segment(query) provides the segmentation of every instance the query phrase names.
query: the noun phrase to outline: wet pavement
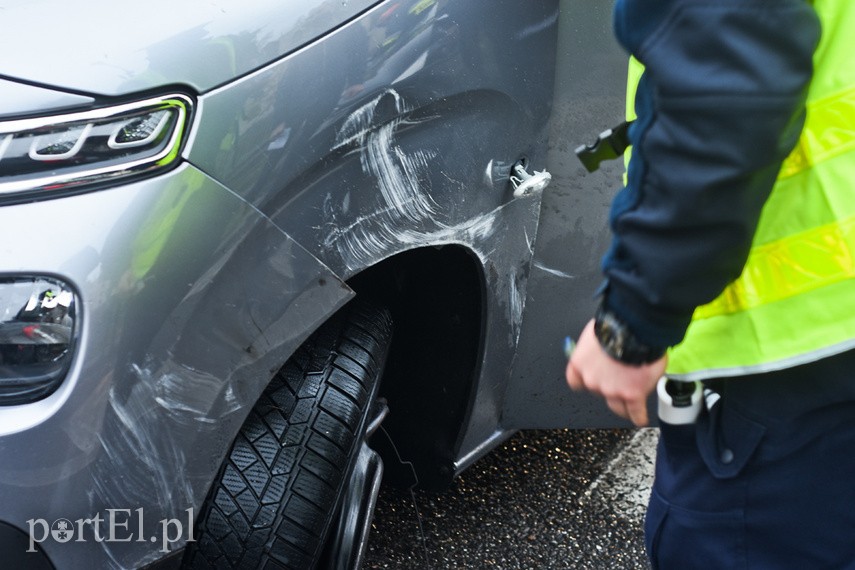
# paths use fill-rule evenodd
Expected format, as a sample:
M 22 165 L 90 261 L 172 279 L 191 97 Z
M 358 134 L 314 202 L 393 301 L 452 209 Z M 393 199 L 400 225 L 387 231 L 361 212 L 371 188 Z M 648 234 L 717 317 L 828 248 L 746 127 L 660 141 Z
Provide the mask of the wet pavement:
M 472 568 L 527 569 L 595 569 L 600 568 L 647 569 L 642 532 L 643 505 L 648 498 L 656 430 L 537 430 L 519 433 L 462 474 L 450 490 L 440 493 L 382 488 L 363 569 L 445 569 Z

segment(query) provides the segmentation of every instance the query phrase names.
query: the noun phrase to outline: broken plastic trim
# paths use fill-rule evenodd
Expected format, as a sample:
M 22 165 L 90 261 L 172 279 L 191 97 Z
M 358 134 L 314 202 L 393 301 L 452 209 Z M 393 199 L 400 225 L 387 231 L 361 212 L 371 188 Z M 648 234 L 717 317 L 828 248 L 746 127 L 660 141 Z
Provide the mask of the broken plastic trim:
M 548 186 L 551 181 L 552 177 L 550 173 L 546 171 L 535 171 L 532 175 L 526 170 L 527 162 L 525 159 L 521 159 L 512 166 L 510 178 L 511 183 L 514 189 L 513 193 L 514 197 L 520 197 L 542 192 Z

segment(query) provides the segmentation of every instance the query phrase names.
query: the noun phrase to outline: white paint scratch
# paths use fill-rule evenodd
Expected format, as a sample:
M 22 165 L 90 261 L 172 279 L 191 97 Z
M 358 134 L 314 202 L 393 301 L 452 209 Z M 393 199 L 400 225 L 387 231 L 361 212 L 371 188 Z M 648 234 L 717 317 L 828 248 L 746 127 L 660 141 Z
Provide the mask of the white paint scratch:
M 565 272 L 552 268 L 545 266 L 539 262 L 535 262 L 534 265 L 537 268 L 543 271 L 556 276 L 567 279 L 575 279 L 576 277 Z
M 443 224 L 437 224 L 439 228 L 433 231 L 421 232 L 410 230 L 399 231 L 396 235 L 404 244 L 434 243 L 464 243 L 469 244 L 489 238 L 495 232 L 498 213 L 494 211 L 479 215 L 454 226 L 447 226 Z
M 337 220 L 345 211 L 328 200 L 323 204 L 327 224 L 324 245 L 328 248 L 335 248 L 348 268 L 357 269 L 374 261 L 380 256 L 388 256 L 415 245 L 450 243 L 457 243 L 471 246 L 490 237 L 495 230 L 497 214 L 493 212 L 476 216 L 459 224 L 449 225 L 438 220 L 437 205 L 429 194 L 429 163 L 435 156 L 431 151 L 419 150 L 407 153 L 396 143 L 395 136 L 398 128 L 409 121 L 404 118 L 409 109 L 397 91 L 389 89 L 351 114 L 338 132 L 334 149 L 350 145 L 358 146 L 363 171 L 377 181 L 380 199 L 377 210 L 357 217 L 344 226 L 340 226 Z M 395 118 L 383 124 L 377 110 L 386 104 L 393 107 Z
M 548 16 L 546 19 L 529 26 L 517 32 L 514 36 L 519 40 L 520 40 L 544 31 L 557 24 L 559 16 L 559 12 L 556 11 Z
M 361 163 L 364 171 L 376 178 L 384 202 L 405 218 L 414 222 L 433 215 L 435 206 L 429 195 L 422 191 L 419 183 L 420 173 L 425 171 L 433 155 L 427 151 L 421 150 L 408 154 L 395 144 L 394 133 L 402 121 L 401 116 L 409 111 L 400 95 L 394 89 L 389 89 L 350 115 L 337 135 L 334 149 L 351 144 L 359 145 Z M 394 119 L 380 126 L 376 125 L 376 111 L 386 100 L 394 104 Z
M 517 283 L 518 275 L 516 270 L 512 270 L 508 277 L 508 287 L 509 301 L 508 305 L 509 321 L 511 324 L 513 338 L 512 341 L 512 346 L 516 346 L 521 330 L 523 310 L 524 308 L 524 298 Z
M 216 378 L 212 375 L 167 361 L 158 365 L 151 362 L 131 367 L 133 382 L 127 390 L 115 386 L 110 390 L 105 424 L 98 437 L 103 452 L 93 463 L 91 471 L 93 493 L 89 497 L 92 512 L 124 505 L 157 506 L 163 516 L 176 517 L 185 509 L 196 505 L 206 490 L 194 485 L 188 472 L 188 459 L 184 453 L 193 437 L 211 437 L 221 419 L 242 408 L 229 381 Z M 120 566 L 122 550 L 105 540 L 101 545 L 115 568 Z M 127 567 L 141 567 L 160 555 L 153 553 L 141 560 L 121 560 Z M 180 426 L 192 426 L 196 429 L 175 429 Z
M 213 423 L 217 419 L 240 409 L 229 384 L 223 397 L 219 396 L 223 382 L 221 378 L 184 366 L 175 367 L 173 363 L 168 363 L 158 371 L 154 386 L 155 395 L 154 400 L 174 420 L 180 423 L 194 422 Z M 227 402 L 226 393 L 231 395 Z M 218 399 L 223 405 L 217 405 Z M 217 406 L 216 412 L 212 410 Z M 212 413 L 216 416 L 211 418 Z

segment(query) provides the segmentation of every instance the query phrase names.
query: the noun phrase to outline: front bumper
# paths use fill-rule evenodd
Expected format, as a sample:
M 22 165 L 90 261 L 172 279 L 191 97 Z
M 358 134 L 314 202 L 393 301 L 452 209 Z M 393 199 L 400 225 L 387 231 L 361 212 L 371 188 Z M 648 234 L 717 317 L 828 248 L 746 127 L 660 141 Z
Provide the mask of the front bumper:
M 38 402 L 0 408 L 0 521 L 43 540 L 39 545 L 58 568 L 141 567 L 181 548 L 190 535 L 193 519 L 228 446 L 263 386 L 305 337 L 352 294 L 334 275 L 292 240 L 235 195 L 187 163 L 164 176 L 116 188 L 76 196 L 0 208 L 0 276 L 38 275 L 55 277 L 69 283 L 79 295 L 79 341 L 68 375 L 55 392 Z M 54 536 L 64 519 L 72 538 L 64 541 Z M 164 543 L 164 521 L 180 521 L 167 532 L 177 540 Z

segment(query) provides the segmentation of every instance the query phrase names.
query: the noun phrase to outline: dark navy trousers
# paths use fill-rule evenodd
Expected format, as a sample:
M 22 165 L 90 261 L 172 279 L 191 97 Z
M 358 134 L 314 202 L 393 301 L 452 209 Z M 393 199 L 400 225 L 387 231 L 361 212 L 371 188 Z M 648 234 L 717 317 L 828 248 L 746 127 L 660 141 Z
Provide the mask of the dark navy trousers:
M 689 426 L 661 426 L 655 479 L 645 524 L 646 547 L 654 569 L 855 569 L 855 353 L 849 352 L 815 363 L 778 372 L 709 382 L 708 386 L 721 395 L 719 402 L 703 412 L 697 423 Z

